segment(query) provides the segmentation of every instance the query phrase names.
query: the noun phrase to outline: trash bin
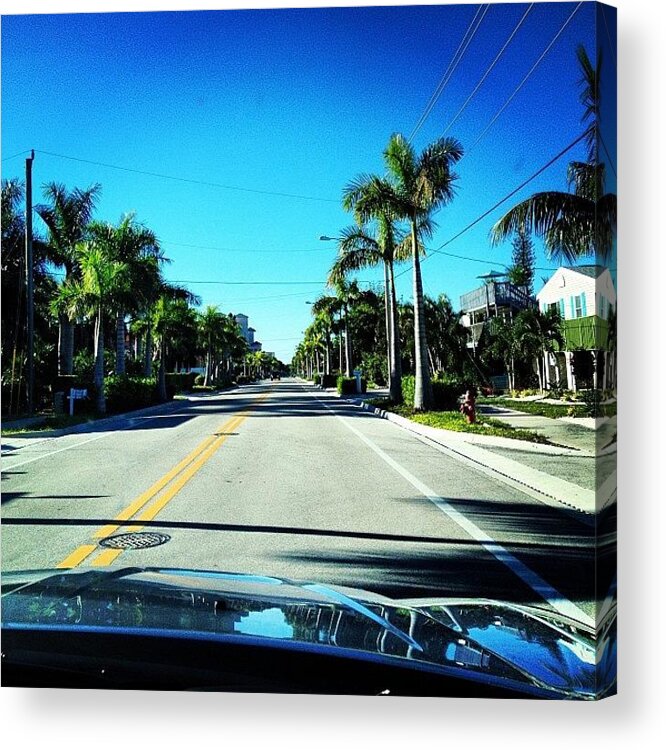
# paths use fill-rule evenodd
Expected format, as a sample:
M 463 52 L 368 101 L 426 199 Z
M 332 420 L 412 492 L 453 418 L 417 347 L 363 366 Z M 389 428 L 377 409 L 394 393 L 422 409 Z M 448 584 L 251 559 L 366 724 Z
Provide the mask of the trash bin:
M 362 393 L 362 374 L 360 369 L 356 369 L 352 372 L 356 380 L 356 391 L 358 394 Z

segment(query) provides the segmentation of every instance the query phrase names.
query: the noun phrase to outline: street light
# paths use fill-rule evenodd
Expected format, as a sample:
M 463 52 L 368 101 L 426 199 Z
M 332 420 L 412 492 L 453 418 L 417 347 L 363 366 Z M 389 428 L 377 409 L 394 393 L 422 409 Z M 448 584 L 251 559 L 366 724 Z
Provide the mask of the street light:
M 338 238 L 326 236 L 327 235 L 321 235 L 319 238 L 320 241 L 336 241 Z

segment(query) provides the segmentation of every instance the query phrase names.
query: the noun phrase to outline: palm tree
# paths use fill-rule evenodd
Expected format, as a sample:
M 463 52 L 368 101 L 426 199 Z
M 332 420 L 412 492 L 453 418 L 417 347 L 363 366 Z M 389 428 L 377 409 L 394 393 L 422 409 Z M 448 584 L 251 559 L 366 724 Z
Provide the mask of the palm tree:
M 61 286 L 54 305 L 57 310 L 65 313 L 70 321 L 79 315 L 92 319 L 94 326 L 94 383 L 96 395 L 96 410 L 102 414 L 107 410 L 104 391 L 104 329 L 107 314 L 114 309 L 118 298 L 126 294 L 129 279 L 127 265 L 116 260 L 110 246 L 98 237 L 78 243 L 75 250 L 75 260 L 79 273 L 77 278 L 69 278 Z
M 595 70 L 583 46 L 578 46 L 577 55 L 582 75 L 581 101 L 584 106 L 582 121 L 587 124 L 584 134 L 588 153 L 588 162 L 573 161 L 569 164 L 567 178 L 570 192 L 547 191 L 534 194 L 511 209 L 491 229 L 491 240 L 496 245 L 512 234 L 521 231 L 532 233 L 542 238 L 549 258 L 574 264 L 582 256 L 593 255 L 606 262 L 612 254 L 616 228 L 617 206 L 616 195 L 605 191 L 605 165 L 599 161 L 600 117 L 600 78 L 602 58 L 599 54 Z
M 511 393 L 515 390 L 515 365 L 516 357 L 521 354 L 521 344 L 516 333 L 516 329 L 513 322 L 504 318 L 493 318 L 492 325 L 491 341 L 485 353 L 494 358 L 503 361 L 507 371 L 508 381 L 508 388 Z
M 126 214 L 116 227 L 108 223 L 95 222 L 90 224 L 87 231 L 90 236 L 105 244 L 109 256 L 126 266 L 128 277 L 125 296 L 117 296 L 115 313 L 116 319 L 116 359 L 115 372 L 119 375 L 125 374 L 125 319 L 127 312 L 137 314 L 145 308 L 160 287 L 161 281 L 159 266 L 163 259 L 154 233 L 136 222 L 133 214 Z
M 222 340 L 224 332 L 224 316 L 219 311 L 217 306 L 208 305 L 204 311 L 199 315 L 199 329 L 202 340 L 206 348 L 206 362 L 204 386 L 209 386 L 213 377 L 213 367 L 214 355 L 217 348 Z
M 432 387 L 428 366 L 428 350 L 423 309 L 423 291 L 420 264 L 420 236 L 429 237 L 434 227 L 432 217 L 436 210 L 450 202 L 454 195 L 454 183 L 457 178 L 451 169 L 463 156 L 462 147 L 455 138 L 440 138 L 429 145 L 419 154 L 402 134 L 392 134 L 384 153 L 389 179 L 362 176 L 348 186 L 344 192 L 343 207 L 353 210 L 358 223 L 364 223 L 385 210 L 391 217 L 408 221 L 410 226 L 412 251 L 415 348 L 415 383 L 414 410 L 419 411 L 430 409 L 433 401 Z
M 128 312 L 133 315 L 140 313 L 148 304 L 161 285 L 160 264 L 165 260 L 162 255 L 154 232 L 134 220 L 133 213 L 124 217 L 114 232 L 114 243 L 117 259 L 127 264 L 131 280 L 131 294 L 126 298 L 119 301 L 119 307 L 116 313 L 116 374 L 125 374 L 125 317 Z
M 341 301 L 338 297 L 329 295 L 322 295 L 316 299 L 312 306 L 312 313 L 319 322 L 319 327 L 323 330 L 326 346 L 326 374 L 331 374 L 331 334 L 336 332 L 340 333 L 340 325 L 342 313 L 342 305 Z M 339 369 L 342 373 L 342 355 L 339 364 Z
M 398 232 L 394 222 L 385 211 L 377 215 L 377 227 L 376 236 L 372 236 L 368 227 L 352 226 L 342 231 L 339 243 L 339 255 L 330 271 L 329 278 L 334 282 L 344 279 L 352 273 L 364 268 L 384 264 L 384 294 L 389 385 L 390 398 L 395 403 L 400 403 L 402 399 L 401 370 L 401 345 L 398 325 L 397 304 L 395 289 L 394 263 L 409 258 L 409 247 Z
M 467 333 L 460 321 L 461 315 L 454 310 L 449 298 L 442 293 L 436 300 L 424 295 L 424 313 L 428 330 L 429 354 L 433 371 L 445 371 L 451 374 L 462 374 L 464 361 L 467 355 L 466 343 L 467 339 Z
M 539 383 L 539 387 L 542 392 L 546 391 L 547 379 L 548 355 L 554 351 L 563 348 L 564 339 L 561 329 L 561 319 L 558 310 L 550 310 L 543 312 L 536 309 L 528 309 L 520 312 L 514 322 L 514 335 L 516 339 L 518 348 L 534 357 Z
M 77 247 L 84 238 L 101 191 L 101 187 L 98 183 L 85 190 L 75 189 L 68 193 L 64 185 L 56 183 L 48 183 L 44 189 L 44 195 L 50 203 L 35 206 L 35 210 L 45 224 L 48 230 L 47 244 L 49 249 L 49 260 L 56 265 L 65 268 L 65 278 L 63 283 L 74 280 L 78 272 Z M 71 375 L 73 371 L 73 354 L 74 344 L 72 319 L 60 308 L 59 313 L 58 364 L 59 374 Z
M 200 299 L 185 288 L 163 281 L 159 294 L 151 306 L 150 311 L 150 337 L 147 343 L 154 337 L 159 352 L 158 389 L 160 399 L 164 401 L 168 398 L 166 386 L 166 360 L 170 337 L 182 322 L 184 311 L 189 305 L 200 305 Z

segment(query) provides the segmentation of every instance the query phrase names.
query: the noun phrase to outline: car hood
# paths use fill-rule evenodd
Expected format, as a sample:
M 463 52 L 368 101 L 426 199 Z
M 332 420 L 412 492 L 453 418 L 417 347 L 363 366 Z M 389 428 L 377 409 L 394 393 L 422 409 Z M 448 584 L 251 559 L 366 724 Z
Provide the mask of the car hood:
M 2 628 L 51 628 L 96 629 L 203 637 L 247 639 L 290 647 L 303 646 L 320 649 L 342 649 L 352 654 L 397 659 L 416 667 L 460 672 L 464 676 L 530 685 L 552 693 L 554 697 L 597 698 L 615 684 L 615 609 L 607 615 L 600 639 L 584 625 L 555 615 L 545 610 L 489 600 L 449 599 L 397 601 L 363 590 L 254 575 L 178 569 L 128 568 L 116 570 L 32 571 L 2 575 Z

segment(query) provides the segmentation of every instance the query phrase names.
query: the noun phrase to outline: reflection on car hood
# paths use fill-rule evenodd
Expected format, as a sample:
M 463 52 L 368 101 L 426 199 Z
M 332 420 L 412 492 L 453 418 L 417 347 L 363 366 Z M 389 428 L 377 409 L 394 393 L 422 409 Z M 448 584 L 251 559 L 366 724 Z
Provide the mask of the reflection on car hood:
M 128 568 L 112 571 L 37 571 L 3 575 L 2 628 L 49 627 L 81 629 L 100 628 L 121 631 L 218 638 L 250 638 L 294 648 L 296 644 L 319 649 L 336 648 L 359 654 L 399 659 L 418 668 L 457 670 L 474 677 L 522 683 L 550 691 L 557 697 L 595 698 L 609 691 L 615 683 L 615 609 L 605 622 L 598 641 L 590 629 L 544 610 L 488 600 L 429 600 L 402 602 L 361 590 L 251 575 L 176 569 Z

